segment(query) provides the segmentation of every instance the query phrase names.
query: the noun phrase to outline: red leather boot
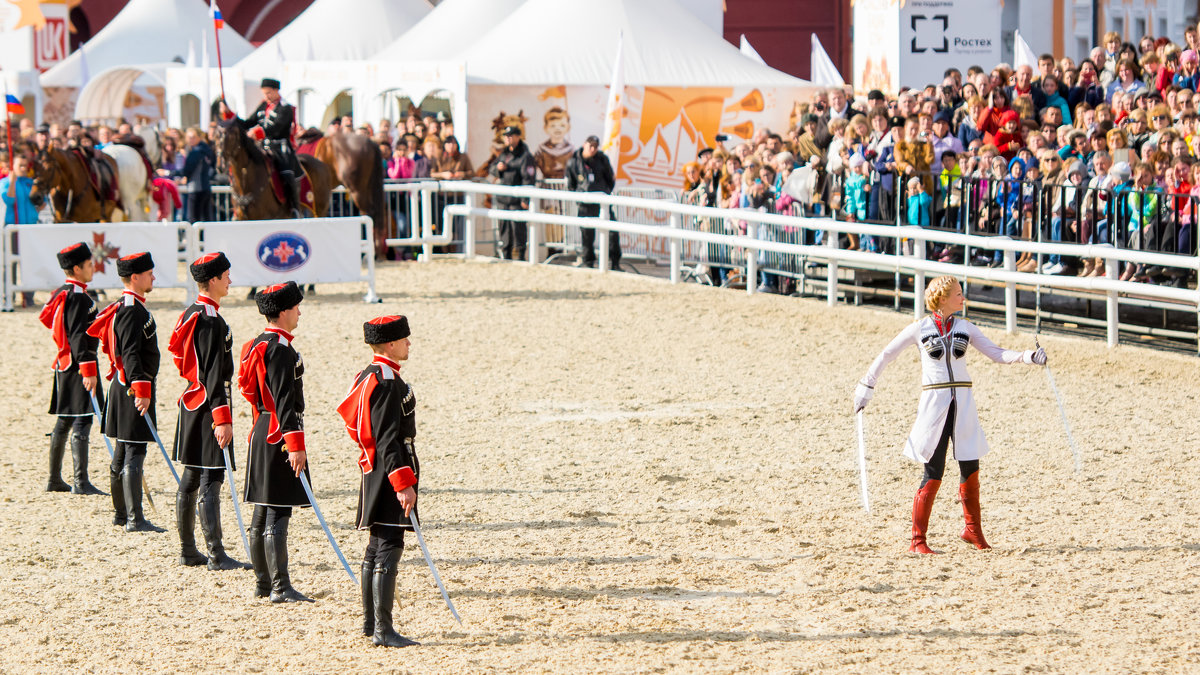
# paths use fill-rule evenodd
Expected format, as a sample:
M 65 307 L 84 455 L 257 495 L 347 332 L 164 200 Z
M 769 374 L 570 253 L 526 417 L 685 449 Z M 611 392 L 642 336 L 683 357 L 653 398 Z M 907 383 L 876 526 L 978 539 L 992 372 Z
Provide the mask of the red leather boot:
M 922 554 L 933 554 L 940 553 L 929 548 L 926 539 L 926 534 L 934 500 L 941 484 L 941 480 L 930 480 L 919 489 L 914 499 L 912 522 L 912 536 L 909 551 Z
M 985 540 L 981 525 L 981 515 L 979 493 L 979 479 L 978 470 L 969 476 L 967 480 L 959 485 L 959 492 L 964 514 L 965 528 L 960 536 L 963 540 L 981 550 L 992 548 Z

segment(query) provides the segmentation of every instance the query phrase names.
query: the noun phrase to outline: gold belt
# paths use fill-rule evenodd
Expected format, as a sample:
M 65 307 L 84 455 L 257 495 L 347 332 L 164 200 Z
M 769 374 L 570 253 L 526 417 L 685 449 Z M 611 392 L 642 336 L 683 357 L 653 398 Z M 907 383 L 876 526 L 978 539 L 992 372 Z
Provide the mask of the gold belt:
M 951 382 L 927 384 L 923 385 L 921 390 L 931 390 L 951 388 L 972 388 L 972 381 L 951 381 Z

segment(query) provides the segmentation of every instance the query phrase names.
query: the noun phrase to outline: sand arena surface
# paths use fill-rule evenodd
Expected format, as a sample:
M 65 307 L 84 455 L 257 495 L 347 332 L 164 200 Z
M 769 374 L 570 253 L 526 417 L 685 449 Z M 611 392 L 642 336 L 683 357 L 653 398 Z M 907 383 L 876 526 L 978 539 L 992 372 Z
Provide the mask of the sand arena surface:
M 353 376 L 369 359 L 359 324 L 377 313 L 406 312 L 414 329 L 412 359 L 403 371 L 417 393 L 422 512 L 428 541 L 465 623 L 459 628 L 444 607 L 412 537 L 401 563 L 395 626 L 425 646 L 402 650 L 375 649 L 360 634 L 360 601 L 309 510 L 296 513 L 291 526 L 291 572 L 295 587 L 319 600 L 310 606 L 278 606 L 252 598 L 253 574 L 179 567 L 174 521 L 174 482 L 155 448 L 145 461 L 164 534 L 127 534 L 112 526 L 109 498 L 44 493 L 52 344 L 32 309 L 0 317 L 5 337 L 0 506 L 0 670 L 13 673 L 83 671 L 367 672 L 889 672 L 941 668 L 965 672 L 1187 671 L 1200 662 L 1195 581 L 1199 570 L 1196 358 L 1068 338 L 1042 337 L 1083 452 L 1083 477 L 1076 477 L 1047 380 L 1036 367 L 993 365 L 973 350 L 970 361 L 980 413 L 993 451 L 982 463 L 983 525 L 994 550 L 978 553 L 956 539 L 962 523 L 951 462 L 931 520 L 930 542 L 946 555 L 922 558 L 905 553 L 919 468 L 899 454 L 917 405 L 917 353 L 909 352 L 886 372 L 867 415 L 873 514 L 860 508 L 851 391 L 870 360 L 910 319 L 905 314 L 736 292 L 543 266 L 442 262 L 380 269 L 381 307 L 361 304 L 361 285 L 331 286 L 305 302 L 296 344 L 306 359 L 307 430 L 314 485 L 321 505 L 356 572 L 367 535 L 351 529 L 357 494 L 356 454 L 334 410 Z M 223 309 L 239 347 L 263 325 L 240 288 Z M 164 359 L 158 417 L 169 443 L 181 381 Z M 162 348 L 181 309 L 179 290 L 152 294 Z M 238 461 L 243 465 L 250 410 L 240 397 L 234 406 Z M 107 455 L 94 429 L 91 477 L 107 490 Z M 222 508 L 229 552 L 245 558 L 228 498 Z M 1004 347 L 1029 348 L 1034 338 L 983 328 Z

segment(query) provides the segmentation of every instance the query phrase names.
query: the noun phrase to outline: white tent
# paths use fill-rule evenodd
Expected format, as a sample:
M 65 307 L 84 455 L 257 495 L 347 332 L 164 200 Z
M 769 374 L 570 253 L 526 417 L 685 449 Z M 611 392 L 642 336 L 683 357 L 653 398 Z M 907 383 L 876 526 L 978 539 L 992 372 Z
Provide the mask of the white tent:
M 131 0 L 112 21 L 86 43 L 86 68 L 93 76 L 117 66 L 137 66 L 145 64 L 159 64 L 177 61 L 182 64 L 187 54 L 189 42 L 195 43 L 200 30 L 204 27 L 210 55 L 216 53 L 207 3 L 202 0 Z M 80 87 L 84 85 L 80 51 L 76 51 L 41 76 L 42 87 Z M 253 51 L 252 45 L 227 25 L 221 32 L 222 55 L 227 64 L 242 59 Z
M 431 61 L 454 58 L 464 47 L 472 44 L 514 12 L 526 0 L 443 0 L 436 8 L 418 23 L 372 57 L 373 61 Z
M 367 59 L 395 40 L 432 12 L 428 0 L 317 0 L 283 29 L 235 65 L 254 86 L 263 77 L 281 77 L 284 61 L 358 61 Z
M 672 0 L 527 0 L 500 24 L 454 58 L 466 60 L 469 82 L 514 85 L 604 85 L 611 79 L 618 34 L 624 34 L 625 80 L 628 85 L 705 86 L 738 85 L 804 87 L 806 82 L 748 58 L 689 11 Z

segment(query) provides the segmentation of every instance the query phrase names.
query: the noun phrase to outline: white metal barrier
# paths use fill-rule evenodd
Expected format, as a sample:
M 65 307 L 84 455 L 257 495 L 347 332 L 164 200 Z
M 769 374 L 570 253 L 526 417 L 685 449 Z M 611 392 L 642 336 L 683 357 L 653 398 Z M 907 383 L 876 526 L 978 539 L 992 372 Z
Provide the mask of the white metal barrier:
M 925 274 L 949 274 L 961 279 L 991 282 L 1005 286 L 1005 321 L 1008 331 L 1016 330 L 1016 285 L 1101 293 L 1106 303 L 1107 344 L 1117 345 L 1119 326 L 1118 310 L 1123 298 L 1130 304 L 1145 299 L 1177 304 L 1181 311 L 1196 312 L 1200 320 L 1200 290 L 1117 280 L 1119 262 L 1180 268 L 1200 272 L 1200 257 L 1118 249 L 1111 246 L 1032 242 L 928 230 L 917 227 L 874 225 L 746 211 L 736 211 L 593 193 L 567 192 L 451 181 L 440 188 L 475 194 L 507 195 L 530 200 L 529 211 L 504 211 L 457 205 L 445 207 L 445 216 L 469 216 L 522 221 L 528 223 L 530 240 L 527 250 L 530 263 L 537 263 L 536 224 L 552 222 L 595 229 L 601 242 L 610 229 L 631 235 L 659 238 L 675 243 L 669 247 L 672 282 L 679 282 L 680 252 L 683 243 L 713 244 L 756 253 L 771 252 L 797 256 L 826 265 L 826 297 L 831 305 L 839 298 L 838 263 L 896 270 L 914 277 L 914 316 L 922 315 Z M 750 223 L 913 240 L 916 255 L 906 256 L 837 249 L 837 236 L 827 237 L 830 244 L 817 246 L 764 240 L 749 236 L 679 229 L 679 219 L 691 217 L 724 221 L 731 218 Z M 670 216 L 667 228 L 605 220 L 608 210 L 602 207 L 600 219 L 541 214 L 533 206 L 543 198 L 667 212 Z M 1052 276 L 1014 271 L 1017 252 L 1099 258 L 1106 261 L 1107 277 Z M 924 260 L 924 243 L 930 241 L 1004 252 L 1005 268 L 986 268 Z M 758 256 L 746 254 L 745 262 L 748 279 L 757 277 Z M 607 248 L 600 246 L 601 272 L 607 270 Z M 755 293 L 755 284 L 747 283 L 747 293 Z
M 363 281 L 368 285 L 365 302 L 380 302 L 375 286 L 375 266 L 372 219 L 362 216 L 346 218 L 186 223 L 178 222 L 10 225 L 3 228 L 3 309 L 11 312 L 16 293 L 53 290 L 63 282 L 55 255 L 56 251 L 81 240 L 93 247 L 93 257 L 99 260 L 98 272 L 90 286 L 97 289 L 117 289 L 123 286 L 115 271 L 115 258 L 136 251 L 149 250 L 157 262 L 156 287 L 188 289 L 187 302 L 194 297 L 196 287 L 185 266 L 207 250 L 223 250 L 233 263 L 234 282 L 240 285 L 262 285 L 290 279 L 305 284 Z

